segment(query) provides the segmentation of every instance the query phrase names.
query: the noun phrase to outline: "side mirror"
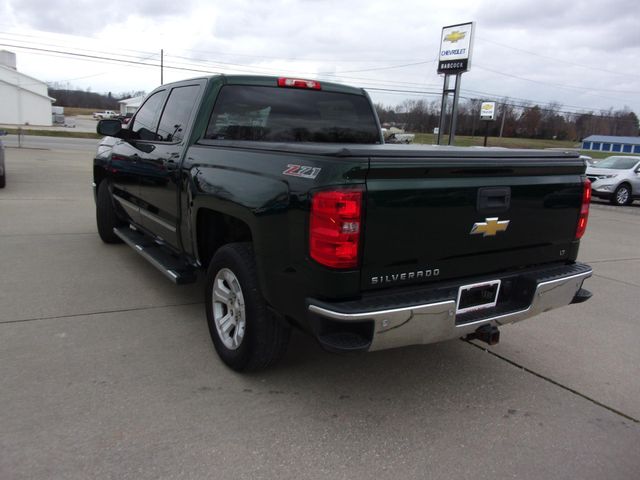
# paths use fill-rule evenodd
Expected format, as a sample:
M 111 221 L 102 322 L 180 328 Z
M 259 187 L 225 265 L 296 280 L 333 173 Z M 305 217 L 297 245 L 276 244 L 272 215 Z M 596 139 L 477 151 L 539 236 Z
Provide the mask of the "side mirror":
M 106 119 L 104 120 L 100 120 L 97 125 L 97 133 L 101 135 L 114 137 L 118 137 L 122 127 L 120 120 L 110 119 Z

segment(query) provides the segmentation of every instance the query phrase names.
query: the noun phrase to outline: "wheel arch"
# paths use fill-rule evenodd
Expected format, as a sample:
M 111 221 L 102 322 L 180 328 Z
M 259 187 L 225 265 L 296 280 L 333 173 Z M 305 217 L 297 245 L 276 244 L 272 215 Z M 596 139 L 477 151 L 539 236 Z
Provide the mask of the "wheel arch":
M 94 164 L 93 169 L 93 180 L 96 186 L 96 189 L 100 184 L 100 183 L 108 177 L 108 173 L 105 167 L 101 165 L 98 165 Z
M 201 265 L 206 268 L 219 248 L 226 244 L 238 242 L 254 242 L 254 236 L 250 226 L 246 221 L 237 217 L 206 207 L 202 207 L 197 210 L 195 226 L 196 227 L 195 244 L 197 257 Z
M 629 180 L 624 180 L 616 187 L 616 191 L 620 186 L 624 186 L 628 187 L 630 194 L 633 194 L 633 186 Z

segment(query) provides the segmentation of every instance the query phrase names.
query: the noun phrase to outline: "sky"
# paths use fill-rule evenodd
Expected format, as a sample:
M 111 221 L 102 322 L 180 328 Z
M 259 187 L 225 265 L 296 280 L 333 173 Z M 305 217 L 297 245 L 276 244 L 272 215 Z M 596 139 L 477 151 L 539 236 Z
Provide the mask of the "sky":
M 112 0 L 108 2 L 60 0 L 0 0 L 0 48 L 16 52 L 19 71 L 42 80 L 100 92 L 150 91 L 160 84 L 160 50 L 164 49 L 164 83 L 211 73 L 235 73 L 291 76 L 337 82 L 367 88 L 373 100 L 393 107 L 408 99 L 437 100 L 442 93 L 443 77 L 436 72 L 442 26 L 475 21 L 475 31 L 471 68 L 461 78 L 461 97 L 488 100 L 510 99 L 515 104 L 559 104 L 567 112 L 631 109 L 640 115 L 640 10 L 636 0 L 583 0 L 579 2 L 548 0 L 464 0 L 452 2 L 419 1 L 337 0 L 184 0 L 180 1 Z

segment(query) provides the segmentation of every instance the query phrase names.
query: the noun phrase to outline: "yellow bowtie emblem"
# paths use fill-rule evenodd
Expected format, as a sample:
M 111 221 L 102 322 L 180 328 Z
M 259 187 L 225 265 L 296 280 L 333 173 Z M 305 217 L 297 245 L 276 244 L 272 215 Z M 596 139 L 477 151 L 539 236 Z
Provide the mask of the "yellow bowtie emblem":
M 464 39 L 466 35 L 466 32 L 458 31 L 453 31 L 444 37 L 444 40 L 448 42 L 455 43 L 460 40 Z
M 499 232 L 506 231 L 509 225 L 510 221 L 508 220 L 499 221 L 498 217 L 493 218 L 487 218 L 485 222 L 478 222 L 474 224 L 470 232 L 471 235 L 479 234 L 483 234 L 483 237 L 491 236 L 495 236 Z

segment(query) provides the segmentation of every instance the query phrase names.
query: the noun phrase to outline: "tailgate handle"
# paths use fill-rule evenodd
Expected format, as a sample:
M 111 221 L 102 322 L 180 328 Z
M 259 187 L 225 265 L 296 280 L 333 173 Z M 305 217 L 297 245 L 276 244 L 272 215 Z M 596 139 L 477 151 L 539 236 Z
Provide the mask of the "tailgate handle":
M 508 210 L 510 206 L 511 191 L 511 187 L 487 187 L 478 189 L 477 209 L 480 213 L 500 213 Z

